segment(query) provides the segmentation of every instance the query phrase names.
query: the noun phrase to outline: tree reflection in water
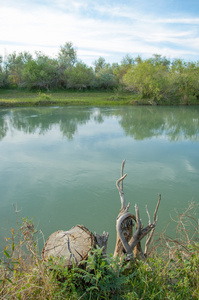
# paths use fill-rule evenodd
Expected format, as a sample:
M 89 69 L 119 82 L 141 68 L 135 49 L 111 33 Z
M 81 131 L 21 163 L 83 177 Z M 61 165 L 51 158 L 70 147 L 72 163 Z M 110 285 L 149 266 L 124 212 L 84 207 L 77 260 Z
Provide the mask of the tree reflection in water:
M 130 136 L 136 140 L 141 140 L 153 137 L 158 137 L 162 135 L 166 136 L 171 141 L 175 141 L 185 139 L 195 141 L 199 140 L 199 107 L 161 107 L 139 106 L 133 107 L 127 106 L 125 107 L 108 108 L 62 107 L 44 107 L 5 109 L 0 112 L 0 140 L 2 140 L 6 135 L 10 127 L 29 134 L 37 132 L 42 135 L 51 130 L 53 126 L 59 126 L 60 132 L 69 140 L 73 139 L 79 126 L 85 124 L 91 119 L 98 123 L 103 123 L 104 119 L 108 117 L 117 117 L 126 135 Z

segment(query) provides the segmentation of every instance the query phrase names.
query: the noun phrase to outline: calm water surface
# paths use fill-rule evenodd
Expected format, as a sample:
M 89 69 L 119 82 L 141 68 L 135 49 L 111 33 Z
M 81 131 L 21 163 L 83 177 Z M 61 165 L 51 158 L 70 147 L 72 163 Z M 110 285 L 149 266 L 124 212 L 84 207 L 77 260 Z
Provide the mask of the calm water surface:
M 67 230 L 77 224 L 83 224 L 92 231 L 101 234 L 104 230 L 109 232 L 109 251 L 113 252 L 116 235 L 115 230 L 115 222 L 120 206 L 120 201 L 115 182 L 120 176 L 121 160 L 126 159 L 125 171 L 128 175 L 124 182 L 124 188 L 126 201 L 131 203 L 130 211 L 134 213 L 134 204 L 137 203 L 141 212 L 142 221 L 146 224 L 147 218 L 145 211 L 146 203 L 152 215 L 158 198 L 158 193 L 162 193 L 162 201 L 159 211 L 159 220 L 156 231 L 161 231 L 175 214 L 175 208 L 180 209 L 187 207 L 190 201 L 199 202 L 199 107 L 112 107 L 108 108 L 86 107 L 42 107 L 40 108 L 26 108 L 0 109 L 0 241 L 3 246 L 4 237 L 9 235 L 10 228 L 15 225 L 15 215 L 12 203 L 16 205 L 19 211 L 18 215 L 19 219 L 23 217 L 34 218 L 35 226 L 44 233 L 45 240 L 52 232 L 62 229 Z

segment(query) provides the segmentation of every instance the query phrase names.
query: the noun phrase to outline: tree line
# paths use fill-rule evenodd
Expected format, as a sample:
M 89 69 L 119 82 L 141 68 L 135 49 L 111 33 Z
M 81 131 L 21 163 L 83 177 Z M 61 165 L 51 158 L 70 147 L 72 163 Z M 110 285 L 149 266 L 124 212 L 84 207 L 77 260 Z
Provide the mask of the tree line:
M 188 62 L 178 59 L 170 60 L 160 55 L 154 54 L 151 58 L 143 59 L 139 56 L 135 58 L 127 54 L 120 63 L 108 63 L 102 56 L 93 62 L 93 68 L 78 59 L 76 50 L 71 42 L 67 42 L 60 48 L 56 58 L 51 58 L 41 52 L 35 52 L 34 58 L 29 52 L 22 52 L 18 54 L 15 52 L 4 57 L 0 55 L 0 89 L 11 88 L 22 88 L 32 90 L 71 90 L 93 90 L 105 90 L 110 89 L 125 90 L 137 94 L 139 99 L 148 99 L 153 103 L 161 101 L 166 102 L 174 101 L 184 103 L 199 103 L 199 61 L 195 62 Z

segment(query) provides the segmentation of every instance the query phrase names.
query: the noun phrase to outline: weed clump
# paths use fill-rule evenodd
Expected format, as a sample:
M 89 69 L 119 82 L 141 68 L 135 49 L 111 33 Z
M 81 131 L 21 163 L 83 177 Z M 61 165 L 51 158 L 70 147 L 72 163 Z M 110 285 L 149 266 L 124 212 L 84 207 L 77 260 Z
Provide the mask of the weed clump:
M 51 94 L 50 94 L 39 92 L 38 96 L 38 100 L 44 101 L 47 100 L 51 100 Z

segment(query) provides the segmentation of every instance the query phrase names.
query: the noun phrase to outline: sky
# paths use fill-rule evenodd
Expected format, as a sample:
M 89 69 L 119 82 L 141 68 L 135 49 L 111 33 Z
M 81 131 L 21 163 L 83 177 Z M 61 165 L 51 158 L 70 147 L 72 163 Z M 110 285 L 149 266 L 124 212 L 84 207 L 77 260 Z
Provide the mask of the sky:
M 170 59 L 179 58 L 189 61 L 195 61 L 199 60 L 199 0 L 100 0 L 0 0 L 0 55 L 5 56 L 16 51 L 17 53 L 27 51 L 33 54 L 36 51 L 40 51 L 49 56 L 56 58 L 61 47 L 67 42 L 71 42 L 77 51 L 77 57 L 88 65 L 92 65 L 92 63 L 100 57 L 104 57 L 106 61 L 111 63 L 116 62 L 120 63 L 123 57 L 128 54 L 134 58 L 139 55 L 144 59 L 150 57 L 154 54 L 159 54 Z

